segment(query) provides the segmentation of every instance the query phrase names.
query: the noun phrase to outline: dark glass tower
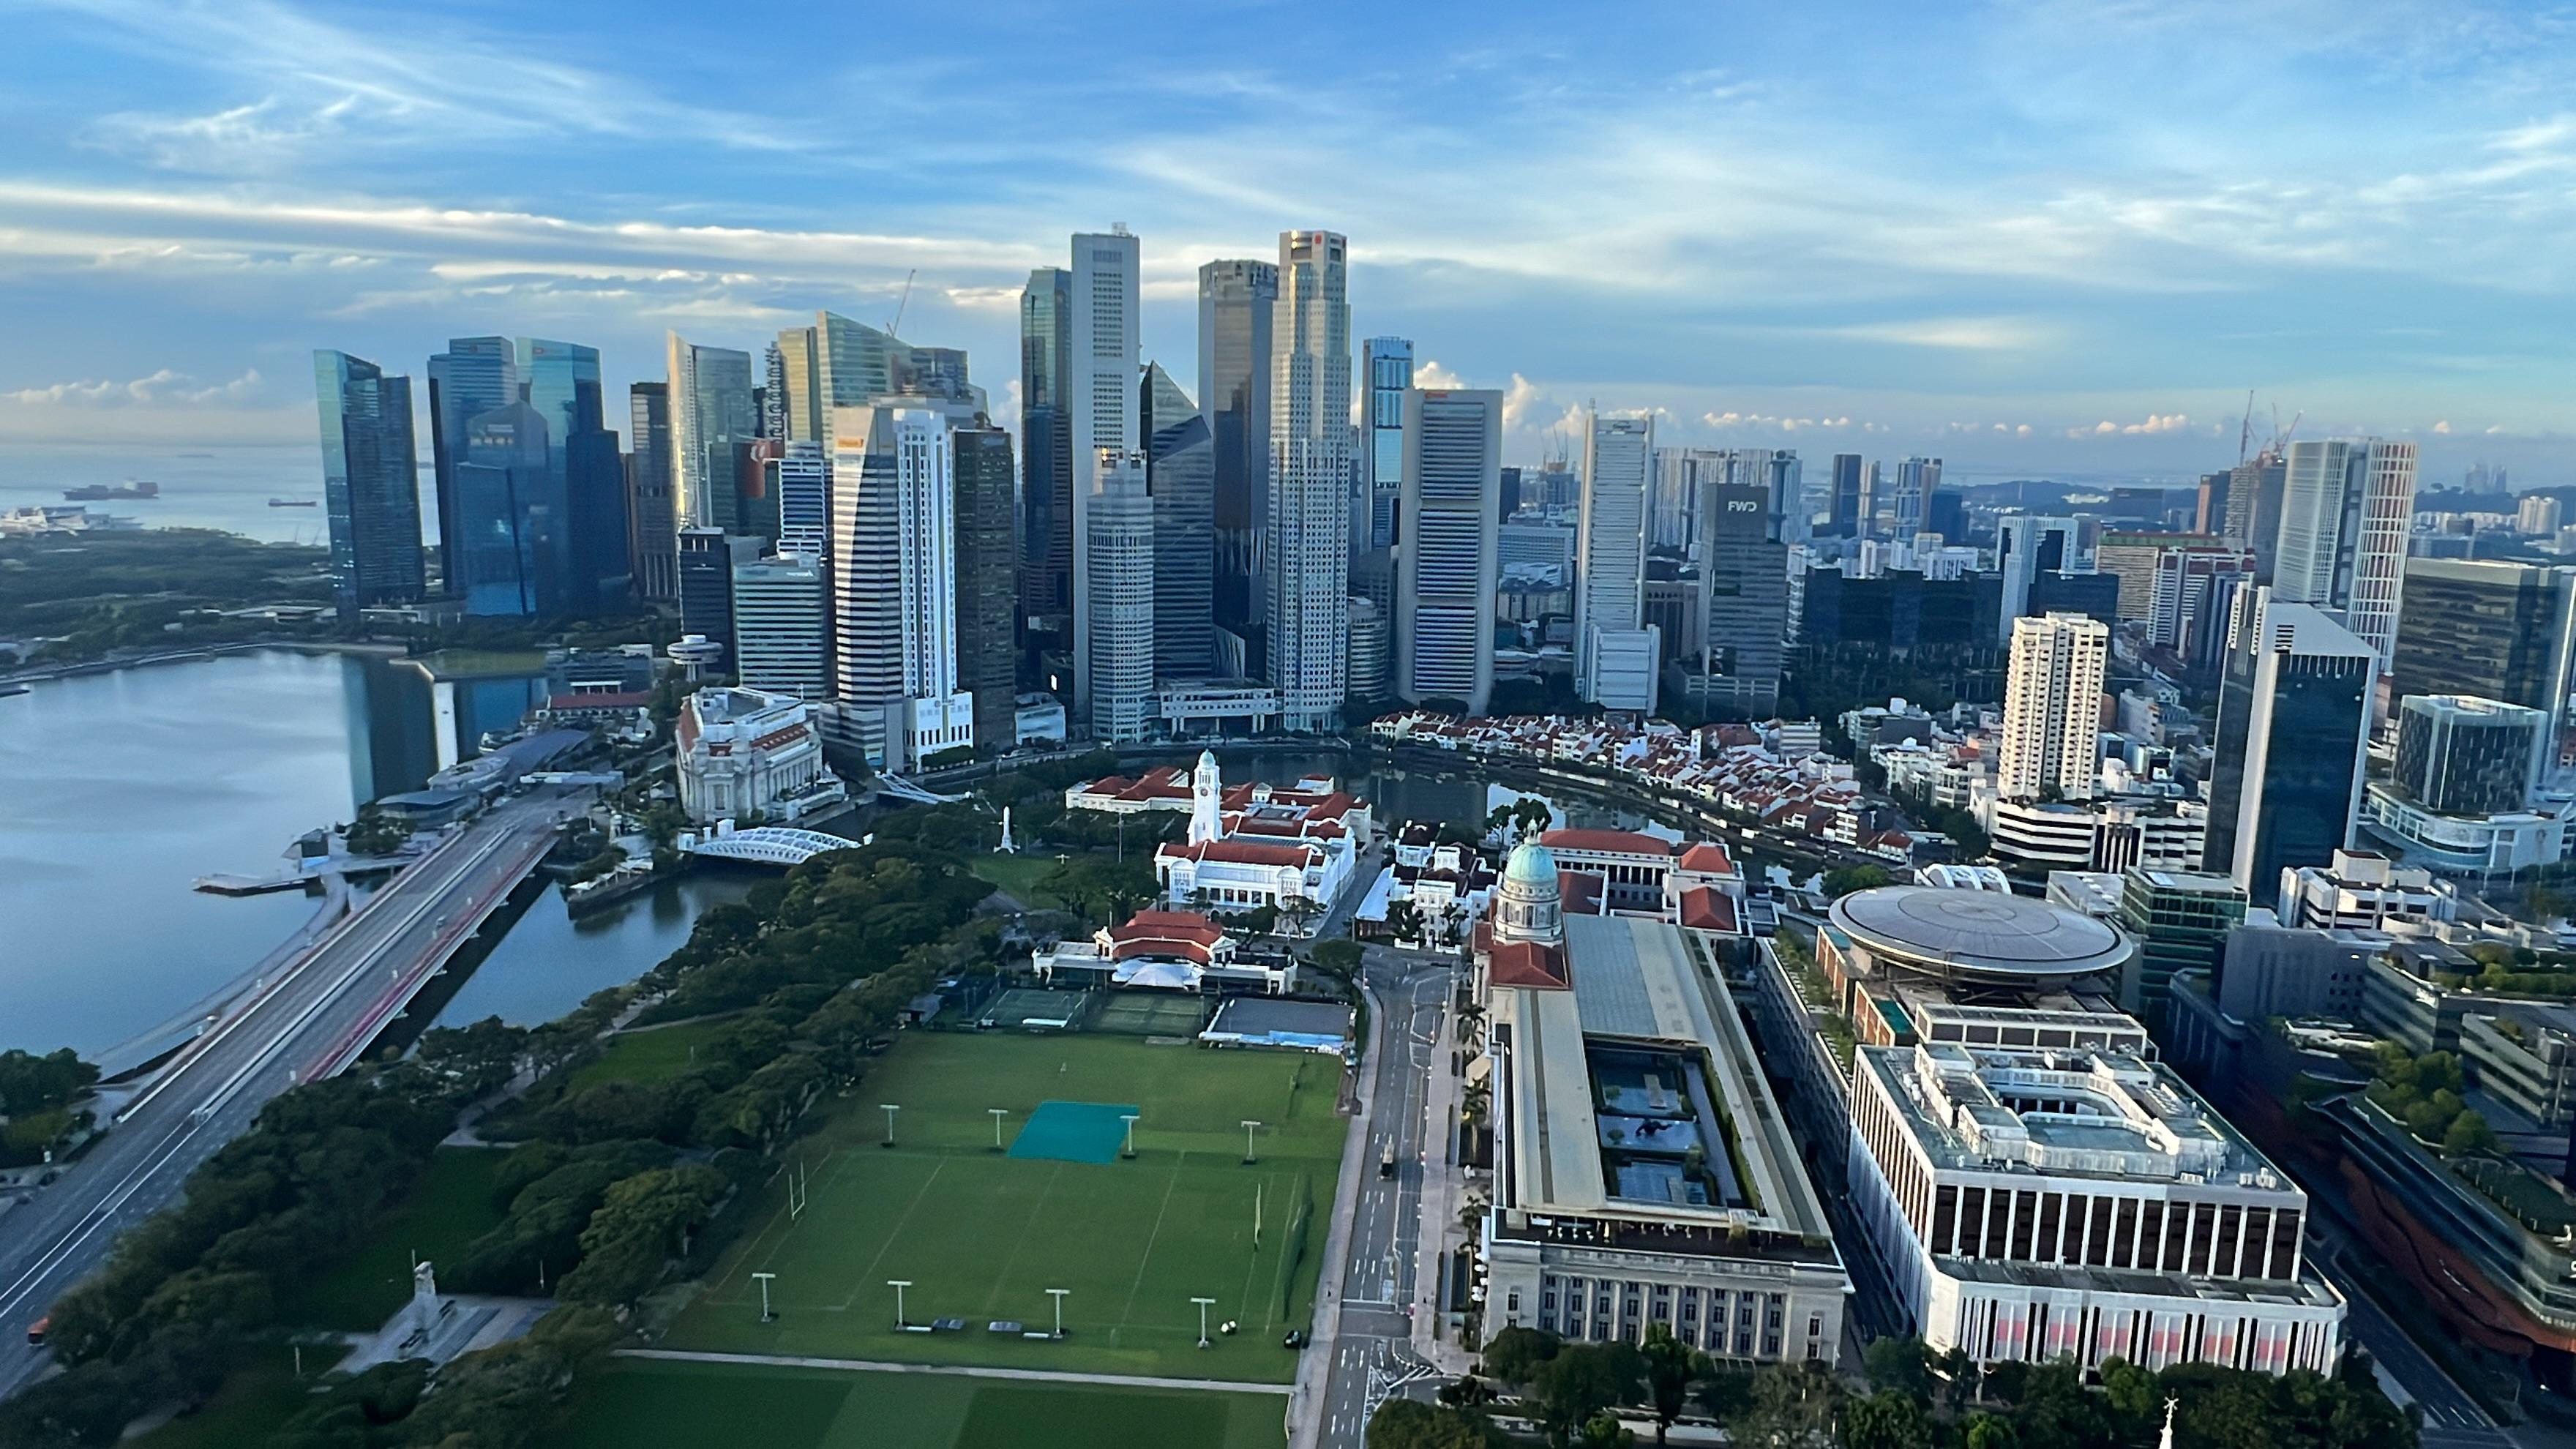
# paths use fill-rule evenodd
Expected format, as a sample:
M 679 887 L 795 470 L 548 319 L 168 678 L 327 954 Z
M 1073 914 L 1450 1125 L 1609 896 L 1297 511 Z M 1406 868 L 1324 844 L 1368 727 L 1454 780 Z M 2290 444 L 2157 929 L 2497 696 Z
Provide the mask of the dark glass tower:
M 1199 272 L 1199 397 L 1208 420 L 1213 446 L 1214 523 L 1217 543 L 1213 591 L 1216 624 L 1246 641 L 1247 666 L 1257 672 L 1266 658 L 1261 617 L 1265 608 L 1261 563 L 1268 510 L 1272 392 L 1272 320 L 1279 289 L 1278 266 L 1268 261 L 1238 259 L 1207 262 Z
M 952 433 L 958 687 L 971 694 L 975 743 L 1004 751 L 1016 745 L 1016 650 L 1014 640 L 1015 548 L 1014 516 L 1015 460 L 1009 434 L 980 418 L 977 426 L 956 428 Z
M 1070 373 L 1071 273 L 1061 268 L 1032 269 L 1021 303 L 1022 369 L 1022 442 L 1020 611 L 1029 618 L 1065 619 L 1073 607 L 1072 417 L 1066 394 Z
M 2282 868 L 2329 864 L 2336 849 L 2347 848 L 2359 804 L 2377 658 L 2370 645 L 2314 606 L 2275 602 L 2266 587 L 2239 591 L 2222 678 L 2204 869 L 2231 876 L 2258 902 L 2277 894 Z
M 567 504 L 554 465 L 546 419 L 527 402 L 515 402 L 477 415 L 467 429 L 463 459 L 455 464 L 458 534 L 447 546 L 447 557 L 469 617 L 532 617 L 562 588 L 561 530 Z
M 409 377 L 384 375 L 375 364 L 335 350 L 315 352 L 316 386 L 335 599 L 344 618 L 367 605 L 418 600 L 426 588 Z
M 1160 364 L 1150 364 L 1141 385 L 1140 427 L 1148 441 L 1148 485 L 1153 511 L 1155 664 L 1157 677 L 1203 677 L 1215 669 L 1214 573 L 1216 557 L 1213 443 L 1205 416 Z
M 474 417 L 513 402 L 519 397 L 516 351 L 507 336 L 451 338 L 447 352 L 430 356 L 427 364 L 437 519 L 442 553 L 442 592 L 451 597 L 462 595 L 461 576 L 453 551 L 460 536 L 456 466 L 464 460 L 467 427 Z
M 672 496 L 670 415 L 667 382 L 640 382 L 630 385 L 630 451 L 626 454 L 631 550 L 636 592 L 647 602 L 663 603 L 676 601 L 676 546 Z

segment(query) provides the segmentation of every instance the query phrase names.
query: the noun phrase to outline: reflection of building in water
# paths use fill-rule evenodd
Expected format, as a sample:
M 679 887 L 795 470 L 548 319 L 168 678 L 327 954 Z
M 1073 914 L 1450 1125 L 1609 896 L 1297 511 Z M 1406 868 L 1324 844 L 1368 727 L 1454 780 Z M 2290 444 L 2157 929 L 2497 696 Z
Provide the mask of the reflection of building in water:
M 354 806 L 384 797 L 418 790 L 441 765 L 434 728 L 430 681 L 417 670 L 379 659 L 345 660 L 347 682 L 343 695 L 350 741 L 351 798 Z

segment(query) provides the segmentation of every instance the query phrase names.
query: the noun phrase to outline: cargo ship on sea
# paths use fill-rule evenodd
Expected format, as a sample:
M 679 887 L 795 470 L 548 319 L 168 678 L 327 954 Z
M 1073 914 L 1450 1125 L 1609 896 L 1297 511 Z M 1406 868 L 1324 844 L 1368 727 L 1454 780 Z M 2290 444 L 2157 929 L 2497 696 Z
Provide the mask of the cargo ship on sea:
M 80 502 L 133 499 L 156 499 L 160 493 L 160 484 L 152 481 L 130 481 L 123 485 L 94 484 L 64 490 L 63 497 L 68 501 Z

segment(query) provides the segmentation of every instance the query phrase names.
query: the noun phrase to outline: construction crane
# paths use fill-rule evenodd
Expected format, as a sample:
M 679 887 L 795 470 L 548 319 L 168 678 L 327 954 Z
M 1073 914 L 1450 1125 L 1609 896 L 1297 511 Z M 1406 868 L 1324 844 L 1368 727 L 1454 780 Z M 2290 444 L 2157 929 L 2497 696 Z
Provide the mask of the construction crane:
M 887 329 L 889 335 L 898 336 L 902 316 L 908 305 L 909 296 L 918 268 L 908 270 L 906 280 L 899 301 L 898 308 Z
M 2240 441 L 2239 464 L 2243 464 L 2249 455 L 2251 418 L 2255 394 L 2255 389 L 2249 389 L 2248 399 L 2240 432 Z

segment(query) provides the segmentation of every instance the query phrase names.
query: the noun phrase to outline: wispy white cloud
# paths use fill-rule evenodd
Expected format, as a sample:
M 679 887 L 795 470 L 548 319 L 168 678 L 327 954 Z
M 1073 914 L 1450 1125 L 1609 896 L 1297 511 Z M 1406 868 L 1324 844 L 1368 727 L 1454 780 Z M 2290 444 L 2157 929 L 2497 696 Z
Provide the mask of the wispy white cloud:
M 262 376 L 253 368 L 226 382 L 207 384 L 167 367 L 130 380 L 83 379 L 0 392 L 0 401 L 24 407 L 139 407 L 162 406 L 198 407 L 270 402 Z

